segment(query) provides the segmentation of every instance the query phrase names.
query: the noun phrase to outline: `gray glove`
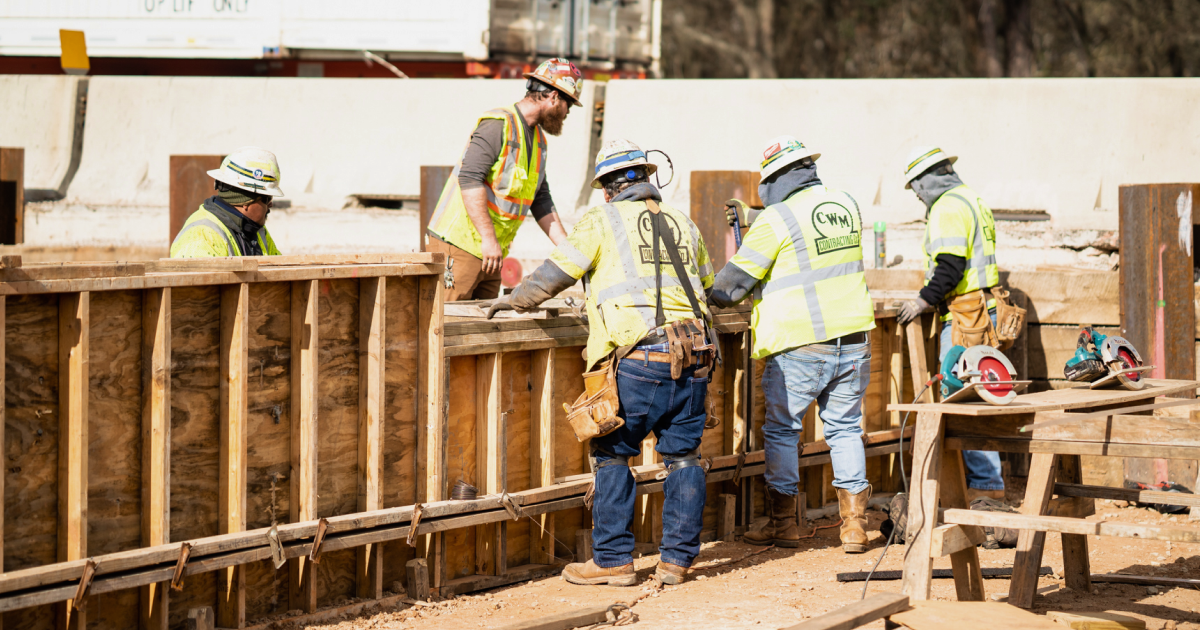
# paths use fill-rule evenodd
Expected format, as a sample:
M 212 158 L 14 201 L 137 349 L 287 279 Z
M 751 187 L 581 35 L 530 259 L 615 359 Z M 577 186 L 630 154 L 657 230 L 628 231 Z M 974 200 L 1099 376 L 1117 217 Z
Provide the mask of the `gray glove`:
M 900 312 L 897 320 L 900 325 L 905 325 L 918 317 L 921 313 L 925 312 L 929 309 L 930 305 L 921 298 L 917 297 L 913 300 L 907 301 L 901 305 Z
M 504 310 L 515 310 L 515 308 L 511 302 L 512 295 L 508 294 L 495 299 L 489 307 L 486 313 L 486 319 L 492 319 L 496 312 Z

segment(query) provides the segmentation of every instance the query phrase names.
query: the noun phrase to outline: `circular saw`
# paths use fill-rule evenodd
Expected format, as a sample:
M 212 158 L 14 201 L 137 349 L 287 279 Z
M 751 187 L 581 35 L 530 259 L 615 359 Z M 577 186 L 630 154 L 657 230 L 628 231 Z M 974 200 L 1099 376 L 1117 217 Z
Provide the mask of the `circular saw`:
M 942 363 L 942 402 L 970 402 L 974 400 L 981 400 L 993 405 L 1006 405 L 1012 402 L 1020 391 L 1029 385 L 1031 381 L 1015 381 L 1016 370 L 1006 356 L 991 346 L 979 345 L 966 348 L 956 345 L 948 352 Z
M 1154 366 L 1145 366 L 1137 350 L 1129 341 L 1122 337 L 1104 335 L 1089 327 L 1084 327 L 1078 338 L 1076 352 L 1064 367 L 1064 375 L 1068 381 L 1088 383 L 1091 390 L 1111 386 L 1119 386 L 1131 390 L 1139 390 L 1147 386 L 1143 374 L 1151 370 Z

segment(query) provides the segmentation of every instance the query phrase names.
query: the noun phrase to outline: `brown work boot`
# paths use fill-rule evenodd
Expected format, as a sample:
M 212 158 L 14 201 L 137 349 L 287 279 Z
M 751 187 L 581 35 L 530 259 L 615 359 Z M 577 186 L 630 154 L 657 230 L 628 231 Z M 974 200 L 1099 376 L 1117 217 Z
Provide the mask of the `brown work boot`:
M 967 488 L 967 503 L 969 504 L 977 498 L 984 497 L 1005 503 L 1005 490 L 983 490 L 972 488 Z
M 846 489 L 836 488 L 839 502 L 839 511 L 843 522 L 840 531 L 840 536 L 844 553 L 851 554 L 863 553 L 867 551 L 868 538 L 865 529 L 867 524 L 866 511 L 871 494 L 873 489 L 869 486 L 858 494 L 850 494 Z
M 562 573 L 565 580 L 573 584 L 586 585 L 633 586 L 637 584 L 637 576 L 632 563 L 612 568 L 602 568 L 597 566 L 592 559 L 584 563 L 573 563 L 566 566 Z
M 798 547 L 801 536 L 812 532 L 806 526 L 803 531 L 797 523 L 797 497 L 780 493 L 768 487 L 767 491 L 768 509 L 770 520 L 761 530 L 748 532 L 743 537 L 743 541 L 749 544 L 761 546 L 775 545 L 780 547 L 793 548 Z
M 658 581 L 665 585 L 677 585 L 684 582 L 689 572 L 689 568 L 684 567 L 672 564 L 664 561 L 660 561 L 656 569 L 655 576 Z

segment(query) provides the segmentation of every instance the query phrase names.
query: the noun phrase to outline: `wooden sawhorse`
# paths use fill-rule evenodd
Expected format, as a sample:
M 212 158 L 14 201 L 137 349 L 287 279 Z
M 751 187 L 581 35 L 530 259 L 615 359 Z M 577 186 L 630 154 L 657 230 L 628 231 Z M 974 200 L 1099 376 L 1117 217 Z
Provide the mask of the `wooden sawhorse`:
M 1081 485 L 1080 455 L 1197 459 L 1200 455 L 1200 427 L 1180 418 L 1154 418 L 1121 414 L 1148 412 L 1139 408 L 1162 396 L 1194 397 L 1200 382 L 1149 379 L 1143 390 L 1073 388 L 1022 395 L 1008 405 L 938 403 L 889 405 L 889 409 L 917 413 L 913 447 L 903 591 L 913 600 L 929 600 L 934 558 L 950 554 L 958 599 L 966 601 L 983 601 L 984 591 L 977 549 L 981 524 L 1021 529 L 1008 602 L 1028 609 L 1032 604 L 1047 530 L 1063 533 L 1064 571 L 1068 587 L 1090 590 L 1087 535 L 1096 534 L 1200 541 L 1200 530 L 1106 524 L 1077 518 L 1092 514 L 1092 497 L 1124 498 L 1122 489 Z M 962 450 L 978 450 L 1034 453 L 1026 495 L 1020 514 L 968 511 Z M 1021 426 L 1099 411 L 1113 413 L 1025 433 L 1019 431 Z M 1161 424 L 1175 423 L 1168 435 L 1147 425 L 1151 421 Z M 939 528 L 939 504 L 948 509 Z M 1160 533 L 1140 530 L 1180 530 Z M 1056 493 L 1065 498 L 1051 501 Z

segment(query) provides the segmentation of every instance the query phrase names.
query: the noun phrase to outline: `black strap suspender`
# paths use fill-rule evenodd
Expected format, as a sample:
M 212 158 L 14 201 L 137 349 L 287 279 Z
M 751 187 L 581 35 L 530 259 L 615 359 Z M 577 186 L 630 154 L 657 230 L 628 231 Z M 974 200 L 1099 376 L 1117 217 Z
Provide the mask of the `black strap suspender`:
M 678 244 L 671 239 L 671 231 L 666 225 L 657 202 L 647 198 L 646 202 L 651 214 L 653 244 L 652 249 L 655 268 L 656 302 L 656 326 L 661 327 L 665 324 L 662 295 L 662 282 L 660 252 L 660 237 L 666 245 L 669 259 L 680 282 L 687 296 L 696 319 L 705 321 L 692 285 L 679 256 L 677 248 Z

